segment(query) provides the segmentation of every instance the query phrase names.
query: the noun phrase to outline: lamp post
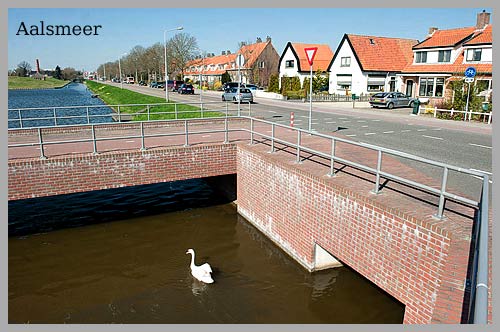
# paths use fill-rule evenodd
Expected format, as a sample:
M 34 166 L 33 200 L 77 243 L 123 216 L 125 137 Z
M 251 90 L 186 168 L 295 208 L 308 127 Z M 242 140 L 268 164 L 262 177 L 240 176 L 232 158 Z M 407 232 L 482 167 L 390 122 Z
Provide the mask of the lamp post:
M 183 27 L 178 27 L 176 28 L 171 29 L 167 30 L 164 30 L 164 46 L 165 72 L 165 97 L 167 103 L 168 101 L 168 71 L 167 58 L 166 39 L 166 33 L 172 31 L 179 30 L 183 30 Z
M 120 88 L 123 89 L 123 81 L 122 77 L 121 62 L 121 56 L 119 59 L 119 68 L 120 84 Z M 122 56 L 128 55 L 127 54 L 127 53 L 123 53 Z
M 202 80 L 203 76 L 204 62 L 204 58 L 203 53 L 198 47 L 198 51 L 200 52 L 201 65 L 201 69 L 199 74 L 200 92 L 200 103 L 202 103 L 203 99 L 202 95 L 203 93 L 203 87 Z

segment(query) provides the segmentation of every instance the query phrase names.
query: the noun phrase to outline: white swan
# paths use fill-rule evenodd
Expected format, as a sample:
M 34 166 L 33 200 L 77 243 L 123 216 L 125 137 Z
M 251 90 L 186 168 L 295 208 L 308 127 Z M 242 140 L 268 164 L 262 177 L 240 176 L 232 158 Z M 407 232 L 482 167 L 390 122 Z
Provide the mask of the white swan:
M 186 253 L 187 254 L 191 254 L 191 262 L 190 266 L 191 270 L 191 274 L 197 279 L 205 283 L 213 283 L 214 281 L 211 276 L 212 270 L 209 264 L 207 263 L 204 264 L 200 266 L 196 266 L 194 262 L 195 260 L 195 253 L 193 249 L 188 249 Z

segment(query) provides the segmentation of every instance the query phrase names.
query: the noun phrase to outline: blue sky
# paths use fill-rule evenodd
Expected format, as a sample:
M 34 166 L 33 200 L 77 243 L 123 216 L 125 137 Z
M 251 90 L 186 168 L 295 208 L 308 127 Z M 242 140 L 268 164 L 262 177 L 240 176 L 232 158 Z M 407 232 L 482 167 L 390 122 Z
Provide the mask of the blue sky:
M 148 47 L 157 42 L 163 42 L 163 30 L 184 26 L 183 32 L 195 37 L 200 48 L 206 52 L 220 54 L 223 49 L 235 52 L 240 41 L 254 41 L 258 36 L 265 40 L 266 36 L 270 36 L 278 54 L 281 54 L 287 42 L 320 43 L 329 45 L 335 51 L 344 33 L 406 38 L 424 40 L 430 26 L 446 29 L 476 25 L 476 14 L 485 9 L 493 15 L 492 8 L 273 8 L 103 8 L 61 9 L 53 8 L 31 9 L 12 9 L 8 10 L 8 68 L 13 69 L 22 61 L 28 61 L 34 69 L 35 58 L 39 58 L 42 69 L 53 69 L 58 64 L 61 68 L 70 67 L 80 70 L 95 70 L 100 64 L 118 59 L 121 55 L 137 45 Z M 26 26 L 39 25 L 40 20 L 53 25 L 63 24 L 74 25 L 103 25 L 98 36 L 33 36 L 15 35 L 22 21 Z

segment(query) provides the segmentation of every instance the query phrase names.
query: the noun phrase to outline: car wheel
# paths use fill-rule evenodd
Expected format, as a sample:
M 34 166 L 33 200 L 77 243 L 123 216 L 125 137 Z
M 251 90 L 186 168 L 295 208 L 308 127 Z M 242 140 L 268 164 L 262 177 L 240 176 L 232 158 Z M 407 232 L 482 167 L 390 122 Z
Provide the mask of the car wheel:
M 387 105 L 388 109 L 393 109 L 394 108 L 394 104 L 392 102 Z
M 224 96 L 222 96 L 222 101 L 226 101 Z
M 410 108 L 413 108 L 414 106 L 414 101 L 411 101 L 409 105 Z

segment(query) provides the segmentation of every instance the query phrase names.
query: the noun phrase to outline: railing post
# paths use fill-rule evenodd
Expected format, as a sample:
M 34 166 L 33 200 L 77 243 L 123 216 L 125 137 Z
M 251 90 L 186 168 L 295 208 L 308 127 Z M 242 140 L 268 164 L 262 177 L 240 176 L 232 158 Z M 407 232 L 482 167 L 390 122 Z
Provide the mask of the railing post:
M 380 173 L 382 162 L 382 151 L 378 149 L 377 171 L 376 176 L 375 187 L 372 193 L 377 194 L 379 193 L 380 181 Z
M 205 117 L 204 116 L 203 103 L 201 103 L 201 118 Z
M 437 108 L 435 105 L 434 110 L 434 118 L 436 118 L 437 114 Z
M 274 140 L 275 132 L 275 125 L 276 124 L 272 123 L 271 134 L 271 149 L 270 153 L 274 153 L 275 151 L 275 144 Z
M 121 120 L 120 105 L 119 107 L 118 105 L 118 121 L 120 124 Z
M 226 100 L 225 105 L 225 114 L 227 118 L 228 116 L 228 103 Z
M 147 118 L 149 122 L 150 120 L 150 105 L 147 105 Z
M 248 106 L 249 104 L 249 115 L 247 116 L 251 116 L 251 102 L 249 102 Z
M 44 154 L 44 146 L 43 141 L 41 128 L 38 128 L 39 143 L 40 147 L 40 159 L 47 159 L 45 155 Z
M 189 146 L 188 129 L 188 121 L 186 120 L 184 121 L 185 125 L 185 142 L 184 147 L 188 147 Z
M 174 104 L 175 117 L 176 121 L 178 118 L 178 114 L 177 103 Z
M 54 122 L 55 126 L 57 126 L 57 120 L 56 109 L 54 106 L 53 110 Z
M 333 177 L 335 176 L 334 166 L 335 150 L 335 142 L 336 144 L 335 138 L 332 138 L 331 143 L 331 153 L 330 168 L 330 172 L 328 175 L 328 176 Z
M 454 110 L 452 106 L 451 112 L 451 116 L 453 119 L 453 116 Z
M 445 202 L 445 198 L 444 194 L 446 190 L 447 179 L 448 175 L 448 168 L 444 167 L 442 182 L 441 186 L 439 202 L 438 211 L 433 217 L 437 218 L 438 219 L 442 219 L 443 217 L 444 206 Z
M 20 128 L 23 128 L 22 118 L 22 114 L 20 108 L 18 111 L 19 118 Z
M 95 125 L 93 124 L 91 125 L 92 133 L 93 149 L 93 155 L 97 155 L 98 154 L 97 149 L 96 134 L 95 129 Z
M 492 112 L 491 112 L 487 115 L 489 115 L 488 122 L 488 124 L 491 124 L 491 120 Z
M 254 120 L 252 117 L 250 120 L 250 145 L 253 145 L 254 143 Z
M 300 154 L 301 136 L 301 132 L 299 129 L 297 132 L 297 146 L 296 159 L 296 163 L 299 164 L 301 163 L 300 158 Z
M 146 150 L 145 146 L 145 142 L 144 127 L 144 122 L 142 121 L 140 122 L 141 136 L 141 151 L 145 151 Z M 148 114 L 149 116 L 149 113 Z
M 87 105 L 86 110 L 87 125 L 88 124 L 90 124 L 89 108 Z
M 225 137 L 224 142 L 225 144 L 229 143 L 228 136 L 228 118 L 226 117 L 224 121 L 225 123 Z

